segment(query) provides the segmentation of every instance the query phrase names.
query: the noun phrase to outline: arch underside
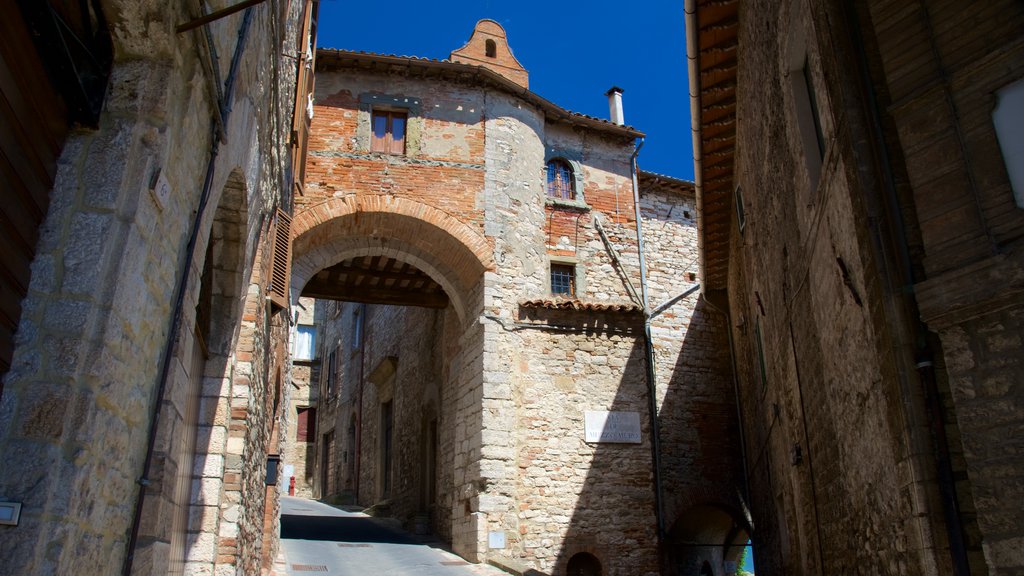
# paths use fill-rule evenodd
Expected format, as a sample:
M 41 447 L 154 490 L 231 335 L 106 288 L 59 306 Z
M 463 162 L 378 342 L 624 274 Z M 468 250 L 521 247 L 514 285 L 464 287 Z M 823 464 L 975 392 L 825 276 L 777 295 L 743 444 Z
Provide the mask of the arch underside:
M 293 298 L 297 298 L 317 273 L 341 263 L 367 257 L 380 257 L 407 264 L 424 273 L 445 292 L 460 319 L 464 320 L 468 311 L 467 295 L 471 294 L 479 283 L 484 272 L 493 267 L 489 246 L 483 236 L 461 222 L 431 207 L 407 199 L 381 198 L 335 199 L 313 207 L 297 215 L 293 224 L 295 236 L 293 247 L 292 286 Z M 325 285 L 319 284 L 317 297 L 325 297 Z M 339 288 L 338 299 L 349 300 L 347 293 Z M 425 305 L 411 299 L 407 304 Z

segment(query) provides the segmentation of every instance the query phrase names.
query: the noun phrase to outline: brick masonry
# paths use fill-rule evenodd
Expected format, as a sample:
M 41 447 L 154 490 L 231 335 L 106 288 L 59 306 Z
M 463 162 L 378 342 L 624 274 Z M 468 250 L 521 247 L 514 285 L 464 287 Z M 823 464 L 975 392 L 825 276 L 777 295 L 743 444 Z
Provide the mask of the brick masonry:
M 554 121 L 515 94 L 454 78 L 423 77 L 429 72 L 397 74 L 349 66 L 343 52 L 320 51 L 306 187 L 296 199 L 294 290 L 322 268 L 353 257 L 385 256 L 415 265 L 444 287 L 453 303 L 443 311 L 318 301 L 316 316 L 321 341 L 315 493 L 335 501 L 353 502 L 399 519 L 410 529 L 430 528 L 471 562 L 499 556 L 514 558 L 545 573 L 562 573 L 576 552 L 596 554 L 609 574 L 656 574 L 668 560 L 658 551 L 643 315 L 633 312 L 564 311 L 521 305 L 528 300 L 550 298 L 549 263 L 572 263 L 581 303 L 628 304 L 639 298 L 640 272 L 630 164 L 633 141 L 614 132 Z M 667 305 L 653 323 L 667 531 L 679 534 L 691 528 L 694 508 L 716 505 L 735 513 L 738 441 L 723 322 L 694 293 L 670 303 L 698 281 L 693 186 L 670 178 L 644 174 L 641 195 L 653 305 Z M 370 153 L 368 121 L 373 102 L 410 111 L 405 155 Z M 640 444 L 585 443 L 584 413 L 588 410 L 636 412 L 642 425 Z M 578 171 L 578 200 L 570 203 L 546 201 L 545 164 L 553 156 L 571 160 Z M 393 416 L 391 479 L 383 478 L 385 403 Z M 431 422 L 437 420 L 435 446 L 429 446 Z M 489 546 L 496 534 L 504 537 L 504 547 Z

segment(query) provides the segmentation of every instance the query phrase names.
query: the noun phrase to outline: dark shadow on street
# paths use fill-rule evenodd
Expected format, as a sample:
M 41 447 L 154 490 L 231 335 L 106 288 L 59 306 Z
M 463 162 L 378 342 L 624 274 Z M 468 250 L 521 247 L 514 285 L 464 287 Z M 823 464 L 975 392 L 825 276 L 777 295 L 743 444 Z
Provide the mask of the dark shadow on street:
M 399 529 L 389 526 L 374 518 L 368 517 L 346 517 L 295 515 L 281 514 L 281 538 L 326 541 L 335 541 L 343 543 L 382 543 L 405 544 L 420 544 L 422 541 Z

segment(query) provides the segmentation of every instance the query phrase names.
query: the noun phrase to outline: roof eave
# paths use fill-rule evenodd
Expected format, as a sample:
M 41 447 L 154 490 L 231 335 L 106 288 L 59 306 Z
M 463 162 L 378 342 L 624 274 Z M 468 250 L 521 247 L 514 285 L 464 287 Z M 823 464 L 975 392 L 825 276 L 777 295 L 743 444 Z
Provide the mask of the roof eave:
M 645 137 L 644 133 L 632 127 L 615 124 L 609 121 L 574 113 L 555 104 L 493 71 L 483 67 L 444 60 L 423 59 L 414 57 L 365 53 L 326 48 L 318 48 L 317 53 L 317 66 L 333 64 L 337 65 L 356 64 L 362 62 L 410 68 L 431 69 L 473 79 L 483 84 L 495 87 L 520 98 L 538 107 L 549 121 L 567 123 L 631 139 Z

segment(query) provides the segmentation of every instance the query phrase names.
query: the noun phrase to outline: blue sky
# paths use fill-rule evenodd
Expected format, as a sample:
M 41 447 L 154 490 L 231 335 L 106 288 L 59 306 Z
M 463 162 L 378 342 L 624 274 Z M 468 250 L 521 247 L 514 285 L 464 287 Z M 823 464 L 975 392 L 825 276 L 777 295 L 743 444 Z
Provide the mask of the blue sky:
M 554 103 L 572 111 L 608 119 L 607 89 L 614 85 L 623 88 L 625 122 L 648 134 L 639 158 L 639 168 L 689 180 L 693 179 L 693 166 L 685 50 L 683 1 L 675 0 L 649 0 L 642 2 L 610 2 L 603 0 L 559 2 L 532 0 L 484 0 L 429 3 L 394 0 L 387 2 L 351 2 L 344 0 L 321 0 L 318 44 L 323 47 L 443 59 L 467 41 L 477 20 L 485 18 L 496 20 L 505 28 L 514 54 L 529 72 L 531 90 Z

